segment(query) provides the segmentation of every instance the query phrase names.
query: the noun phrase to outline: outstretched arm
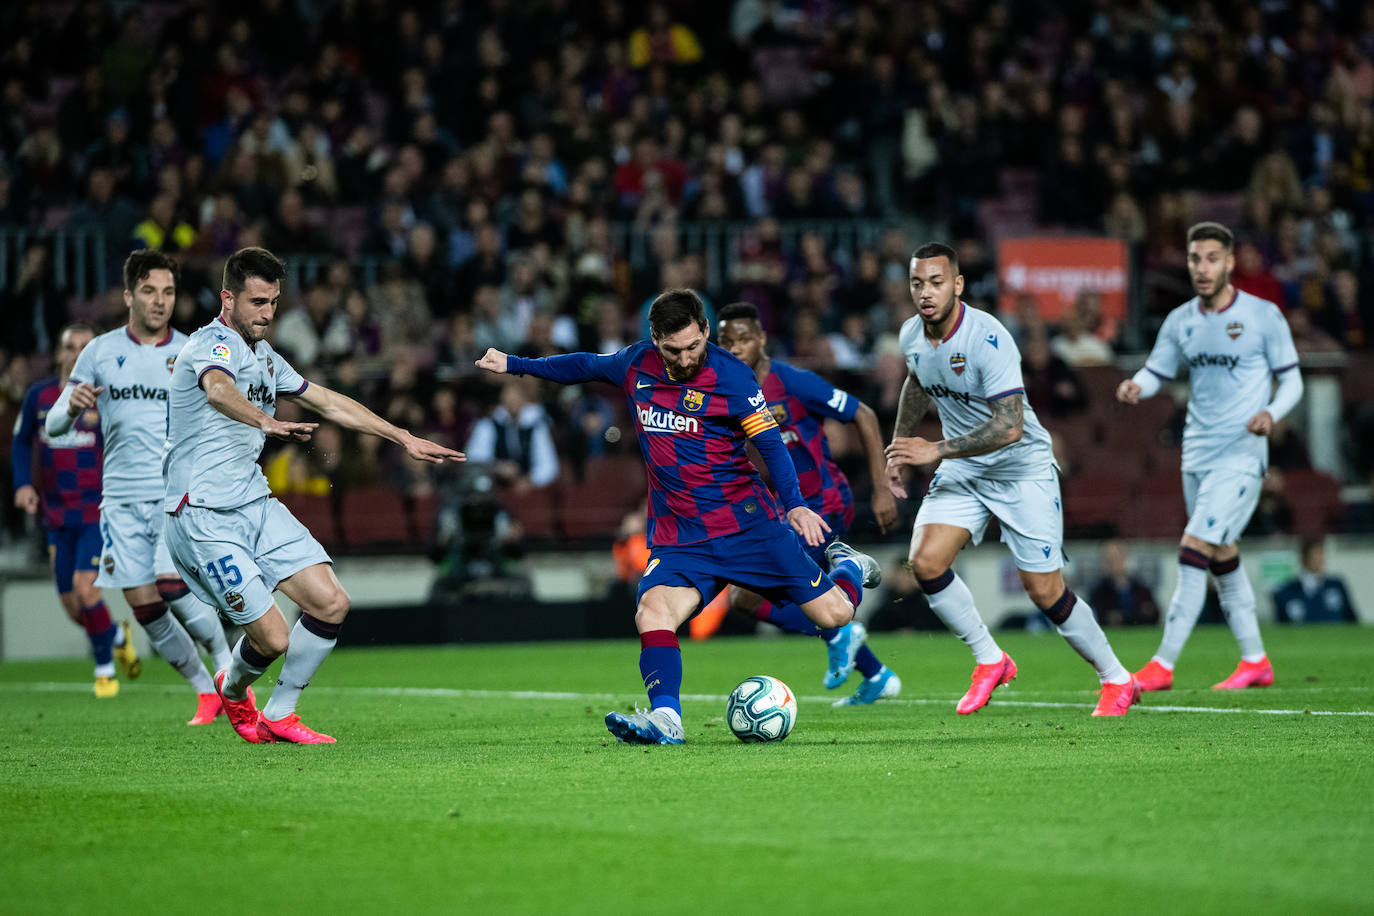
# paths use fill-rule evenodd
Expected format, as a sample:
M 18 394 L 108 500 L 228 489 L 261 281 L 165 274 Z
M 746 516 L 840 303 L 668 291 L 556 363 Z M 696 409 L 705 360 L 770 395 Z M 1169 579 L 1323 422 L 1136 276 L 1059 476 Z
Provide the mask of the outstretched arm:
M 235 386 L 233 377 L 226 370 L 222 371 L 212 367 L 202 374 L 200 384 L 206 393 L 208 403 L 215 409 L 231 419 L 260 430 L 267 435 L 290 440 L 308 441 L 319 424 L 315 423 L 295 423 L 276 420 L 251 403 Z
M 490 347 L 485 355 L 475 362 L 477 367 L 499 374 L 529 375 L 563 384 L 575 384 L 596 380 L 618 385 L 623 381 L 625 372 L 619 353 L 611 354 L 573 353 L 540 358 L 525 358 L 509 355 Z
M 868 459 L 873 487 L 871 506 L 880 531 L 885 533 L 896 521 L 897 513 L 895 497 L 890 488 L 881 485 L 886 478 L 887 462 L 877 414 L 866 404 L 860 403 L 854 417 L 863 449 Z
M 445 460 L 464 461 L 466 457 L 462 453 L 416 436 L 390 423 L 352 398 L 316 384 L 310 384 L 296 399 L 327 420 L 343 427 L 383 438 L 401 445 L 411 458 L 442 464 Z M 314 428 L 319 424 L 301 424 Z

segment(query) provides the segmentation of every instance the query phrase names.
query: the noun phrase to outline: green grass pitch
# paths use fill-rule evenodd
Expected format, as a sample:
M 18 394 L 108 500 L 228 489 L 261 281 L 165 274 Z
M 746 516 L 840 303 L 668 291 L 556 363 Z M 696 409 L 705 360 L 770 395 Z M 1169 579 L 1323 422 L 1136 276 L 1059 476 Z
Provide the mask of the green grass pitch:
M 0 665 L 0 875 L 8 912 L 21 913 L 792 913 L 1374 913 L 1374 629 L 1334 627 L 1265 631 L 1279 682 L 1269 689 L 1222 695 L 1209 689 L 1235 666 L 1234 643 L 1225 628 L 1199 628 L 1183 656 L 1174 692 L 1151 695 L 1125 719 L 1091 719 L 1095 677 L 1057 636 L 1004 636 L 1021 676 L 975 717 L 953 714 L 972 666 L 966 649 L 948 634 L 875 635 L 872 646 L 904 679 L 903 697 L 868 708 L 830 708 L 855 682 L 830 695 L 820 687 L 824 650 L 813 640 L 732 638 L 685 645 L 685 747 L 620 746 L 603 730 L 604 713 L 642 701 L 633 641 L 339 651 L 327 662 L 301 704 L 305 721 L 340 738 L 334 746 L 248 746 L 224 724 L 188 729 L 193 700 L 157 660 L 113 701 L 91 697 L 86 661 Z M 801 696 L 797 727 L 784 743 L 743 746 L 723 725 L 724 696 L 753 672 L 780 676 Z M 1128 667 L 1147 660 L 1158 632 L 1110 633 Z

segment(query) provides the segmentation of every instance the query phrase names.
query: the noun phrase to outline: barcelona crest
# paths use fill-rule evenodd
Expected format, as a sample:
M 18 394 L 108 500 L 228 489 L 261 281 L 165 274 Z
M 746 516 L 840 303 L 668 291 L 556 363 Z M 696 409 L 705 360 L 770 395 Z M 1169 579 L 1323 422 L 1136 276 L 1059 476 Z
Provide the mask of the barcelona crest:
M 1238 321 L 1234 321 L 1227 324 L 1226 332 L 1229 338 L 1233 340 L 1237 339 L 1242 333 L 1244 328 L 1242 323 Z
M 697 412 L 701 410 L 704 404 L 705 397 L 705 393 L 697 390 L 688 388 L 684 390 L 682 398 L 682 409 L 688 412 Z
M 950 367 L 955 375 L 962 375 L 965 369 L 966 361 L 964 354 L 960 353 L 956 353 L 950 356 Z
M 771 405 L 770 404 L 769 409 L 779 426 L 787 426 L 789 419 L 789 414 L 785 404 L 780 403 Z

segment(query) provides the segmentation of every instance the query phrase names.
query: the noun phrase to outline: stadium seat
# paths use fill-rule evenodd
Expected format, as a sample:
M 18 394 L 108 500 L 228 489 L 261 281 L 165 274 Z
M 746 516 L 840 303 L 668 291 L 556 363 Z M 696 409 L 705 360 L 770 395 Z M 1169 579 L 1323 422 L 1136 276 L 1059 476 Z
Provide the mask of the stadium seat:
M 1125 513 L 1121 532 L 1122 536 L 1157 539 L 1176 539 L 1181 536 L 1187 520 L 1182 491 L 1181 471 L 1176 468 L 1140 478 L 1134 486 L 1132 499 Z
M 1321 471 L 1310 469 L 1283 471 L 1284 493 L 1293 514 L 1294 533 L 1301 536 L 1319 536 L 1328 533 L 1339 525 L 1342 513 L 1339 481 Z
M 590 459 L 580 480 L 567 471 L 559 483 L 560 520 L 563 533 L 569 537 L 609 537 L 614 535 L 622 519 L 644 499 L 646 487 L 642 461 L 636 456 L 610 456 Z
M 343 539 L 350 548 L 364 546 L 397 545 L 422 546 L 412 543 L 412 533 L 408 524 L 403 494 L 387 487 L 366 487 L 344 493 L 341 518 Z
M 1064 515 L 1067 537 L 1114 537 L 1123 527 L 1123 517 L 1130 502 L 1132 481 L 1119 474 L 1100 472 L 1084 472 L 1066 480 L 1063 487 Z
M 321 544 L 327 548 L 332 548 L 341 544 L 332 497 L 328 496 L 294 493 L 287 493 L 278 497 L 279 501 L 302 523 Z
M 556 484 L 519 493 L 512 490 L 503 491 L 499 496 L 500 503 L 513 518 L 518 521 L 527 537 L 549 539 L 557 535 L 557 508 L 555 500 Z

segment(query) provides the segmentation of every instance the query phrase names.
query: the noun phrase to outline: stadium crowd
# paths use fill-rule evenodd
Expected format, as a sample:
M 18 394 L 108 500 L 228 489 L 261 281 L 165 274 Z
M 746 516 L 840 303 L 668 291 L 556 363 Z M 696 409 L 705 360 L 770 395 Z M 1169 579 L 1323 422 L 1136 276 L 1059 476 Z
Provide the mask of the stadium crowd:
M 888 430 L 905 370 L 895 335 L 912 310 L 906 279 L 915 221 L 957 243 L 971 305 L 997 307 L 996 240 L 1010 231 L 1092 233 L 1126 239 L 1143 280 L 1139 314 L 1122 327 L 1103 322 L 1091 291 L 1053 328 L 1027 306 L 1002 316 L 1021 342 L 1029 399 L 1051 424 L 1072 425 L 1112 397 L 1085 372 L 1142 343 L 1167 311 L 1191 295 L 1183 268 L 1185 227 L 1202 218 L 1227 221 L 1238 233 L 1236 285 L 1282 306 L 1302 352 L 1359 353 L 1374 342 L 1374 5 L 1307 2 L 1237 3 L 719 0 L 693 3 L 311 0 L 112 3 L 9 3 L 0 13 L 0 224 L 7 333 L 0 351 L 0 401 L 11 416 L 30 381 L 48 372 L 59 329 L 73 317 L 111 328 L 126 318 L 116 272 L 128 250 L 148 246 L 174 253 L 184 266 L 174 325 L 188 333 L 214 316 L 222 258 L 243 245 L 266 245 L 294 267 L 273 343 L 305 373 L 359 398 L 399 425 L 460 448 L 501 396 L 472 366 L 488 345 L 521 355 L 618 348 L 643 336 L 646 302 L 663 287 L 695 286 L 715 308 L 738 299 L 757 304 L 778 355 L 837 379 L 874 406 Z M 327 430 L 324 448 L 281 447 L 265 461 L 281 493 L 384 482 L 422 496 L 439 482 L 376 441 Z M 572 463 L 634 446 L 612 430 L 626 419 L 613 391 L 538 391 L 560 455 Z M 1374 401 L 1350 403 L 1351 454 L 1374 457 Z M 55 239 L 98 238 L 104 259 L 55 258 Z M 730 227 L 728 263 L 713 265 L 697 227 Z M 861 457 L 837 434 L 838 457 L 866 490 Z M 878 228 L 869 234 L 836 234 L 840 221 Z M 1306 461 L 1295 435 L 1286 460 Z

